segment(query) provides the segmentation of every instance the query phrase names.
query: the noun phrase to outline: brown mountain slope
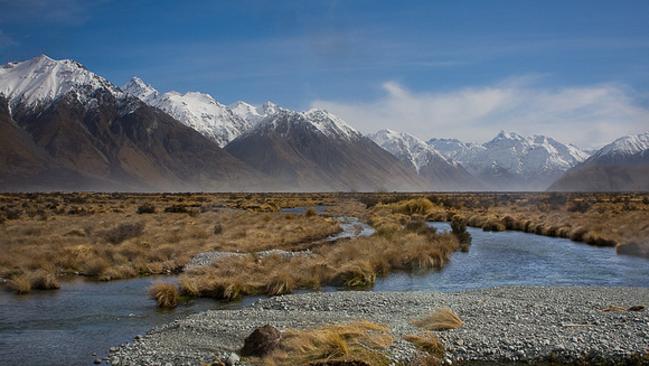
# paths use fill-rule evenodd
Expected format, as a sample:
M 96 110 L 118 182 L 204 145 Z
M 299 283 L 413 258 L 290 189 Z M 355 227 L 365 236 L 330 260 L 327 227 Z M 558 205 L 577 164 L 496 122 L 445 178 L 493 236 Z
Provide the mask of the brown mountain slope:
M 178 191 L 259 189 L 256 185 L 267 183 L 267 179 L 224 151 L 197 132 L 162 112 L 130 97 L 118 100 L 112 93 L 99 89 L 92 94 L 93 103 L 81 102 L 75 93 L 66 94 L 44 109 L 27 111 L 18 107 L 14 113 L 14 118 L 19 126 L 28 133 L 35 145 L 50 157 L 49 166 L 55 165 L 102 182 L 108 182 L 108 187 L 102 184 L 96 189 L 125 190 L 169 190 Z M 68 186 L 54 178 L 51 185 L 72 190 L 79 189 L 72 181 Z
M 339 132 L 335 124 L 325 120 L 318 129 L 308 118 L 308 114 L 289 111 L 282 111 L 264 121 L 226 146 L 226 151 L 261 171 L 279 180 L 283 190 L 323 191 L 337 191 L 418 190 L 427 189 L 426 184 L 416 176 L 416 172 L 401 165 L 399 160 L 367 138 L 355 132 Z M 328 134 L 322 131 L 335 131 Z
M 549 188 L 550 191 L 583 191 L 604 192 L 627 191 L 649 191 L 649 154 L 643 154 L 646 156 L 639 155 L 632 158 L 625 162 L 611 163 L 591 163 L 576 167 L 570 170 Z

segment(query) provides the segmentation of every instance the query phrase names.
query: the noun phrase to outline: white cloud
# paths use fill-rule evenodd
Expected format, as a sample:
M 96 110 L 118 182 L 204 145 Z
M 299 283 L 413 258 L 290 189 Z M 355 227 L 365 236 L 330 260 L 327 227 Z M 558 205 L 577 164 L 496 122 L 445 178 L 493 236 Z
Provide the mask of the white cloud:
M 388 128 L 408 132 L 424 139 L 435 137 L 453 137 L 468 141 L 486 142 L 500 130 L 513 131 L 526 135 L 543 134 L 587 148 L 602 146 L 616 138 L 626 134 L 649 131 L 649 109 L 637 103 L 631 95 L 630 91 L 619 85 L 607 84 L 576 87 L 552 88 L 535 86 L 536 76 L 510 79 L 490 86 L 467 88 L 445 92 L 413 92 L 394 82 L 383 83 L 385 95 L 371 102 L 348 102 L 317 100 L 313 102 L 312 106 L 326 109 L 340 116 L 363 132 L 372 132 L 382 128 Z

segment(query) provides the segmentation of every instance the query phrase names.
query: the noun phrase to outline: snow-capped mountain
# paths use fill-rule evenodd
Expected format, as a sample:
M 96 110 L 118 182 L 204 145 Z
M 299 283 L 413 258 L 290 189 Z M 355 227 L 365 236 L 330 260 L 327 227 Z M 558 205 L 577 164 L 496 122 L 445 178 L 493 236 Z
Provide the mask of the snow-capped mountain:
M 267 117 L 226 146 L 226 151 L 267 174 L 281 180 L 282 184 L 295 190 L 323 190 L 327 191 L 350 190 L 372 191 L 377 190 L 421 190 L 427 187 L 426 183 L 416 176 L 415 170 L 406 167 L 396 158 L 336 116 L 326 111 L 314 109 L 302 113 L 279 108 L 278 112 Z
M 648 151 L 649 151 L 649 132 L 635 135 L 628 135 L 620 138 L 605 146 L 593 154 L 592 158 L 599 159 L 604 157 L 611 158 L 619 158 L 631 156 Z
M 132 77 L 130 81 L 121 88 L 126 93 L 130 95 L 138 97 L 139 99 L 148 104 L 152 103 L 154 101 L 158 98 L 160 94 L 155 88 L 148 84 L 138 77 Z
M 420 176 L 424 178 L 431 183 L 433 189 L 440 190 L 477 189 L 480 185 L 475 178 L 468 173 L 460 164 L 446 157 L 425 142 L 412 135 L 387 129 L 384 129 L 368 136 L 380 146 L 392 154 L 405 164 L 414 168 Z
M 233 113 L 249 123 L 252 127 L 260 121 L 268 116 L 276 114 L 280 109 L 277 105 L 272 102 L 268 101 L 262 105 L 258 107 L 242 101 L 239 101 L 232 104 L 228 107 Z
M 214 141 L 215 141 L 221 148 L 252 126 L 251 124 L 234 113 L 226 106 L 218 102 L 208 94 L 197 92 L 180 93 L 173 91 L 161 94 L 153 87 L 145 83 L 141 79 L 134 77 L 123 87 L 124 91 L 139 98 L 144 102 L 169 114 L 176 119 Z
M 72 60 L 54 60 L 46 56 L 40 56 L 33 59 L 16 63 L 10 63 L 0 67 L 0 126 L 3 131 L 0 149 L 0 190 L 201 190 L 219 190 L 242 189 L 243 184 L 263 181 L 265 177 L 221 149 L 216 144 L 159 109 L 150 106 Z M 146 88 L 145 83 L 138 83 L 143 92 Z
M 549 188 L 550 190 L 567 191 L 649 191 L 649 132 L 640 134 L 625 136 L 618 139 L 598 150 L 592 156 L 582 163 L 569 170 Z
M 428 143 L 449 157 L 458 161 L 471 173 L 491 185 L 493 189 L 544 189 L 564 172 L 587 158 L 587 154 L 575 146 L 562 143 L 552 138 L 538 135 L 527 137 L 514 133 L 507 133 L 502 131 L 490 141 L 481 145 L 445 139 L 446 140 L 431 139 Z
M 26 108 L 31 109 L 45 106 L 68 93 L 73 93 L 76 98 L 85 103 L 89 102 L 94 92 L 98 90 L 103 90 L 112 94 L 116 97 L 123 97 L 122 91 L 103 78 L 91 72 L 78 62 L 71 60 L 54 60 L 45 55 L 41 55 L 32 59 L 19 62 L 11 62 L 0 67 L 0 94 L 9 100 L 9 104 L 13 107 L 19 104 Z
M 427 165 L 434 160 L 438 160 L 451 165 L 458 165 L 453 161 L 445 157 L 431 146 L 414 136 L 409 134 L 388 129 L 382 129 L 373 134 L 367 135 L 380 146 L 394 155 L 405 163 L 411 165 L 419 172 L 423 166 Z

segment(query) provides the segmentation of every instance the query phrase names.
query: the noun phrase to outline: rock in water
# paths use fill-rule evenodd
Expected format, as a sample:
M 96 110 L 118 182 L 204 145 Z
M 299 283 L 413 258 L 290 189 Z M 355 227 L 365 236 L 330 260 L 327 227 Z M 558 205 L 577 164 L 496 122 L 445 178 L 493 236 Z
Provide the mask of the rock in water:
M 241 356 L 255 356 L 260 357 L 269 353 L 279 345 L 281 337 L 281 332 L 271 325 L 266 325 L 256 329 L 245 339 L 243 347 L 241 351 Z

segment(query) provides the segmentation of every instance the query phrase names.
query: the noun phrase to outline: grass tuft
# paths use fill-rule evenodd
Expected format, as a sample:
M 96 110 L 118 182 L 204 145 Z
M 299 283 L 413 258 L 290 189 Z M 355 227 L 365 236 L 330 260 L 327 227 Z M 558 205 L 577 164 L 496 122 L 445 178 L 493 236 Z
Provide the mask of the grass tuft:
M 443 344 L 436 335 L 430 332 L 427 332 L 423 334 L 415 334 L 403 336 L 405 340 L 413 344 L 418 348 L 438 358 L 442 358 L 445 353 L 445 348 Z
M 160 282 L 152 285 L 149 289 L 149 293 L 150 297 L 156 300 L 158 307 L 163 308 L 175 308 L 178 303 L 179 296 L 177 287 L 173 284 L 169 283 Z
M 17 294 L 26 294 L 32 291 L 31 281 L 30 277 L 26 274 L 20 274 L 22 275 L 17 275 L 13 277 L 8 281 L 7 285 L 9 289 L 13 291 Z
M 428 330 L 445 330 L 456 329 L 461 327 L 465 324 L 452 309 L 445 307 L 446 308 L 441 308 L 434 311 L 428 316 L 414 320 L 410 323 L 420 328 Z
M 315 364 L 331 362 L 354 361 L 375 366 L 386 366 L 391 362 L 385 353 L 385 349 L 392 345 L 393 339 L 389 329 L 385 326 L 367 321 L 357 321 L 349 323 L 329 325 L 313 329 L 304 330 L 290 329 L 284 332 L 278 348 L 272 352 L 262 360 L 265 365 L 285 366 Z

